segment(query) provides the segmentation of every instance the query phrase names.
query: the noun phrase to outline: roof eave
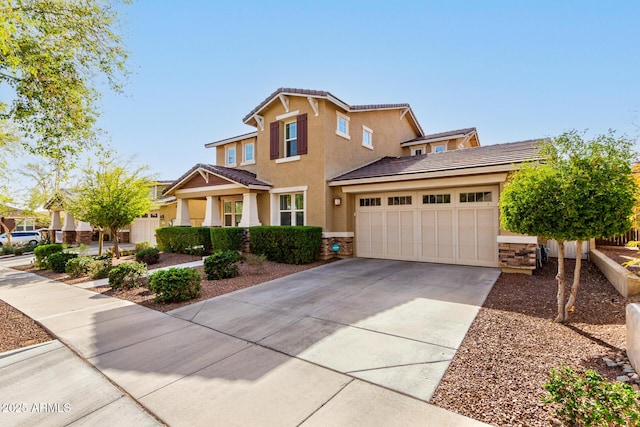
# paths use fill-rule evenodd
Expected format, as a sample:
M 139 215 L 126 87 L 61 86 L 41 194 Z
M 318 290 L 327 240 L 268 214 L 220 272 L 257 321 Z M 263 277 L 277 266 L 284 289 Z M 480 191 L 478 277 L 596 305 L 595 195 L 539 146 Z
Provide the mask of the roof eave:
M 523 163 L 540 160 L 541 159 L 533 159 L 520 162 L 499 163 L 473 167 L 466 167 L 452 168 L 435 171 L 421 172 L 417 172 L 371 177 L 350 179 L 336 180 L 331 181 L 327 184 L 332 187 L 338 186 L 364 184 L 380 183 L 398 181 L 404 181 L 424 179 L 440 177 L 450 177 L 462 175 L 470 175 L 494 172 L 506 172 L 519 169 Z
M 234 142 L 242 141 L 243 140 L 257 137 L 258 132 L 257 131 L 251 132 L 233 137 L 221 140 L 215 141 L 205 144 L 205 148 L 210 148 L 219 146 Z

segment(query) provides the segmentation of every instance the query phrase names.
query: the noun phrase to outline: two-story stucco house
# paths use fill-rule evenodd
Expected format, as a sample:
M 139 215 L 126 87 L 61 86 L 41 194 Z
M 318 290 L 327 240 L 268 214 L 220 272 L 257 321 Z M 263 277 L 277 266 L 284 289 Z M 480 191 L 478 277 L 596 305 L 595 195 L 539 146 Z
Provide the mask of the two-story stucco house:
M 408 104 L 350 105 L 326 91 L 280 88 L 251 110 L 242 120 L 256 131 L 205 144 L 216 152 L 216 164 L 197 164 L 165 189 L 164 195 L 176 197 L 175 211 L 165 213 L 175 226 L 200 226 L 310 225 L 323 227 L 323 256 L 329 255 L 334 242 L 340 245 L 339 255 L 490 266 L 498 266 L 498 198 L 509 172 L 535 155 L 535 140 L 481 147 L 475 127 L 427 135 Z

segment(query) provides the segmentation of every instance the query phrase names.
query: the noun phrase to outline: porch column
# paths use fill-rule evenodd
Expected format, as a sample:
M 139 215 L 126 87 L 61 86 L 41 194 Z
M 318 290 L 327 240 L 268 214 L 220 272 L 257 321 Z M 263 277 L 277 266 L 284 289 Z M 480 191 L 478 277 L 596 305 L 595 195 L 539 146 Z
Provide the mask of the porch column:
M 178 198 L 177 201 L 177 207 L 176 220 L 173 226 L 191 226 L 190 215 L 189 210 L 188 199 L 184 199 Z
M 61 222 L 60 211 L 58 210 L 54 210 L 56 211 L 52 211 L 51 216 L 51 224 L 50 222 L 49 230 L 61 230 L 62 226 L 61 227 Z
M 258 218 L 257 193 L 252 193 L 248 192 L 243 194 L 243 200 L 242 217 L 240 222 L 237 226 L 242 227 L 260 226 L 261 224 Z
M 201 225 L 205 227 L 221 227 L 222 225 L 220 214 L 220 208 L 219 204 L 220 202 L 220 198 L 215 196 L 207 196 L 206 199 L 205 218 Z
M 82 244 L 90 244 L 93 230 L 92 226 L 87 222 L 82 221 L 78 221 L 76 228 L 76 239 L 77 243 Z
M 63 243 L 71 244 L 76 242 L 76 233 L 75 228 L 76 228 L 74 216 L 69 213 L 65 211 L 65 222 L 62 228 L 63 239 Z

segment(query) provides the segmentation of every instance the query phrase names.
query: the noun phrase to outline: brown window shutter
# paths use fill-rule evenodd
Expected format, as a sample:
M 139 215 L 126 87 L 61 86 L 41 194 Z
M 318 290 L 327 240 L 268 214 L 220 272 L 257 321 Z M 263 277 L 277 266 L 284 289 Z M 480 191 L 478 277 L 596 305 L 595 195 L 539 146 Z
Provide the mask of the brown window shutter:
M 298 154 L 302 155 L 307 154 L 307 149 L 308 145 L 307 140 L 307 114 L 297 115 L 297 141 L 298 149 L 297 147 Z
M 270 123 L 270 160 L 279 159 L 279 147 L 280 143 L 279 132 L 280 123 L 278 121 Z

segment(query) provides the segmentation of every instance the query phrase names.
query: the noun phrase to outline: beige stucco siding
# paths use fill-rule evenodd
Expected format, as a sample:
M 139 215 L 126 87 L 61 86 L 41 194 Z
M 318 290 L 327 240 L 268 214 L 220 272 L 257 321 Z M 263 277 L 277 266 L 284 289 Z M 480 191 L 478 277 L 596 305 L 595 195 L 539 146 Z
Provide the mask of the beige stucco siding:
M 391 110 L 369 111 L 346 113 L 333 104 L 325 102 L 326 112 L 324 116 L 326 139 L 327 154 L 325 158 L 325 168 L 327 180 L 386 156 L 401 156 L 403 151 L 400 145 L 401 142 L 418 136 L 412 126 L 407 115 L 400 119 L 402 109 Z M 350 140 L 336 134 L 337 124 L 337 110 L 349 117 L 349 130 Z M 363 146 L 363 125 L 373 131 L 373 150 Z
M 216 159 L 215 164 L 219 166 L 228 166 L 226 163 L 226 150 L 230 147 L 235 147 L 236 151 L 236 164 L 233 168 L 250 171 L 256 174 L 256 165 L 255 161 L 252 163 L 244 163 L 244 145 L 253 142 L 254 144 L 254 158 L 258 149 L 256 141 L 256 138 L 248 138 L 246 139 L 226 144 L 215 147 Z

